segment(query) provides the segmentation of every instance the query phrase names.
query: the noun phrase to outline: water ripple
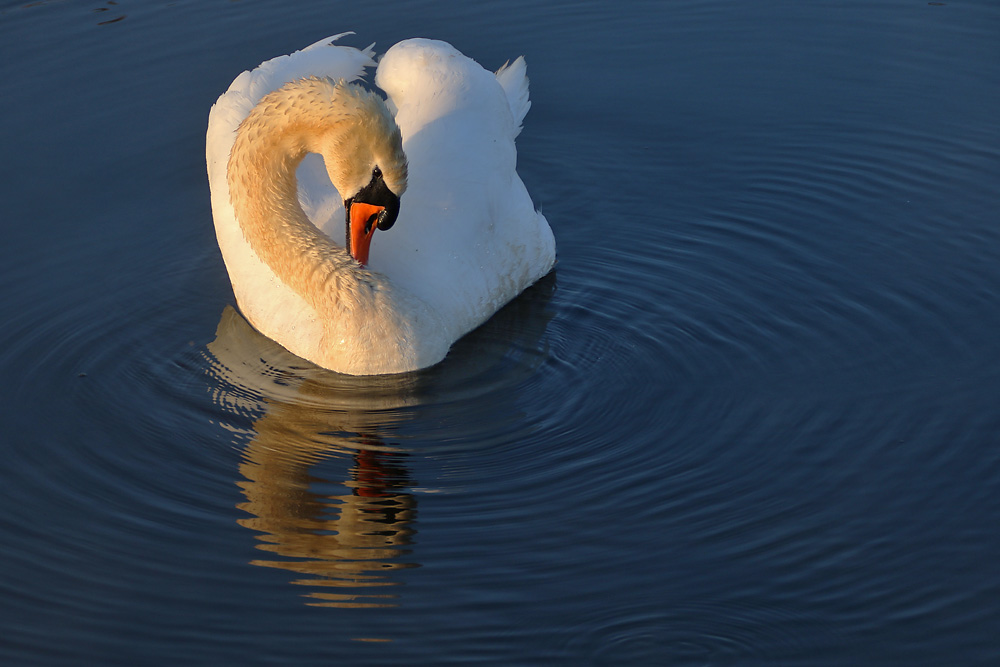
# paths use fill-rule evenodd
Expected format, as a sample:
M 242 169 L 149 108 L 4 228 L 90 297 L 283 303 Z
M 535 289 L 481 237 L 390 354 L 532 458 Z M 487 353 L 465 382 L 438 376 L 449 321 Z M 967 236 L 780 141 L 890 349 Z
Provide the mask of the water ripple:
M 653 3 L 631 14 L 618 5 L 538 6 L 524 37 L 544 37 L 545 49 L 530 48 L 534 105 L 520 142 L 519 170 L 556 230 L 558 270 L 466 338 L 434 369 L 387 378 L 347 378 L 318 369 L 256 333 L 226 302 L 233 298 L 212 236 L 202 160 L 204 111 L 233 73 L 260 59 L 240 29 L 281 23 L 290 49 L 318 23 L 320 4 L 279 11 L 177 8 L 176 31 L 159 10 L 102 28 L 49 2 L 6 12 L 30 34 L 46 35 L 7 67 L 8 144 L 35 162 L 7 165 L 13 213 L 33 222 L 7 229 L 0 362 L 6 377 L 2 515 L 8 655 L 48 662 L 331 662 L 664 663 L 959 662 L 992 657 L 1000 576 L 993 564 L 1000 470 L 997 417 L 1000 233 L 995 223 L 1000 151 L 993 106 L 995 11 L 984 4 L 860 3 L 836 4 L 680 2 L 656 22 Z M 468 4 L 450 35 L 488 34 L 499 15 Z M 520 48 L 486 38 L 484 64 L 497 65 Z M 40 104 L 55 81 L 68 104 Z M 183 61 L 216 71 L 199 83 Z

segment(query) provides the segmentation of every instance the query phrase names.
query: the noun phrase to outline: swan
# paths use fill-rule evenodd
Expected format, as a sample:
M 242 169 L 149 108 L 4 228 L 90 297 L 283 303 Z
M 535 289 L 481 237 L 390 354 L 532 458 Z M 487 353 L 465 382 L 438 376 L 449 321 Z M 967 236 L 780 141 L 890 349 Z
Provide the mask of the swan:
M 415 38 L 396 44 L 381 57 L 373 79 L 385 98 L 360 83 L 366 68 L 375 66 L 373 45 L 361 50 L 336 43 L 344 33 L 325 39 L 292 54 L 275 58 L 237 77 L 209 111 L 206 155 L 216 235 L 240 310 L 256 329 L 296 355 L 327 369 L 351 375 L 391 374 L 428 367 L 444 359 L 451 345 L 552 269 L 556 260 L 554 236 L 544 216 L 536 210 L 516 170 L 515 138 L 530 104 L 523 56 L 492 74 L 445 42 Z

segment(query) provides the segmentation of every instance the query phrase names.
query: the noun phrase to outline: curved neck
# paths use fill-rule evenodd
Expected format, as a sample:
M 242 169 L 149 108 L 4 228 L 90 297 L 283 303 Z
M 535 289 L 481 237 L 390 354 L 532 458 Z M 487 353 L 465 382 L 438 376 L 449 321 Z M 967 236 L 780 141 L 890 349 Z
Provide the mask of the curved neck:
M 325 89 L 313 80 L 288 85 L 264 99 L 240 125 L 229 159 L 228 178 L 230 197 L 237 221 L 244 236 L 256 254 L 285 283 L 319 311 L 327 311 L 338 292 L 329 288 L 331 281 L 341 282 L 345 279 L 370 281 L 371 274 L 354 262 L 343 248 L 334 244 L 309 220 L 298 201 L 296 169 L 308 152 L 319 152 L 322 144 L 350 132 L 357 119 L 342 111 L 331 117 L 330 85 Z

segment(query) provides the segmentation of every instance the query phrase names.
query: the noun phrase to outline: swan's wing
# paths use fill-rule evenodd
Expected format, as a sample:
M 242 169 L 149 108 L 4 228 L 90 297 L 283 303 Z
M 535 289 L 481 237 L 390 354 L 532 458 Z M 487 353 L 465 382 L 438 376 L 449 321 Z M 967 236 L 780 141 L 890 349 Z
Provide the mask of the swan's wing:
M 223 172 L 235 137 L 235 130 L 257 102 L 268 93 L 290 81 L 308 76 L 323 76 L 339 79 L 353 80 L 363 76 L 365 67 L 374 66 L 372 45 L 363 50 L 344 46 L 336 46 L 332 43 L 349 33 L 343 33 L 321 40 L 297 52 L 266 61 L 254 69 L 240 74 L 210 110 L 207 140 L 207 154 L 211 176 L 213 161 L 221 161 Z
M 365 67 L 374 66 L 373 44 L 363 50 L 345 46 L 339 46 L 332 44 L 342 37 L 354 33 L 346 32 L 323 39 L 290 55 L 280 56 L 264 62 L 254 69 L 241 73 L 213 106 L 212 114 L 222 117 L 217 119 L 210 115 L 210 128 L 221 123 L 229 125 L 236 119 L 236 127 L 262 97 L 290 81 L 309 76 L 320 76 L 351 81 L 363 76 Z
M 374 80 L 393 103 L 409 165 L 408 187 L 402 198 L 397 225 L 372 241 L 371 268 L 389 276 L 394 283 L 404 285 L 437 310 L 461 334 L 484 321 L 496 310 L 550 270 L 555 260 L 555 242 L 545 218 L 537 212 L 516 170 L 517 155 L 514 140 L 529 103 L 524 61 L 519 59 L 495 75 L 444 42 L 414 38 L 395 45 L 381 58 Z
M 520 56 L 512 63 L 507 63 L 496 72 L 496 77 L 505 93 L 509 104 L 517 131 L 519 133 L 525 116 L 531 105 L 529 97 L 529 82 L 526 72 L 526 63 L 524 57 Z

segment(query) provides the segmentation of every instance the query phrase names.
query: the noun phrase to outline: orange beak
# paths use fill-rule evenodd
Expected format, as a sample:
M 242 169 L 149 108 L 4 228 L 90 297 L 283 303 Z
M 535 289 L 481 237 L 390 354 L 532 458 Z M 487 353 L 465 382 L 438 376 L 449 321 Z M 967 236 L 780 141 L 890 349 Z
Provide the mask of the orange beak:
M 355 202 L 350 206 L 350 251 L 355 260 L 363 266 L 367 265 L 371 241 L 375 230 L 378 215 L 384 211 L 385 207 Z

